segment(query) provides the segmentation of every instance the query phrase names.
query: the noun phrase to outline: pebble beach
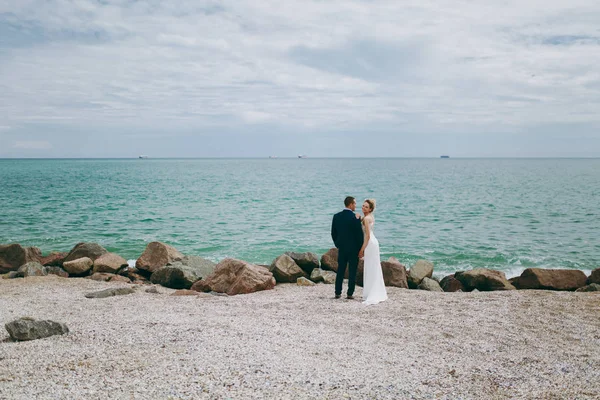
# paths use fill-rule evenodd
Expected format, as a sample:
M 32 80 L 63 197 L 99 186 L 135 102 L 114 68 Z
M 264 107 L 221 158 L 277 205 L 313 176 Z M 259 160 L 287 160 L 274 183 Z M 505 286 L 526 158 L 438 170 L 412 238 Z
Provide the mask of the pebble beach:
M 69 326 L 69 334 L 25 342 L 12 342 L 5 330 L 0 335 L 0 399 L 249 399 L 406 399 L 595 399 L 600 391 L 600 299 L 599 294 L 529 290 L 492 292 L 448 293 L 419 291 L 388 287 L 389 301 L 369 307 L 360 302 L 361 289 L 357 287 L 356 300 L 333 300 L 333 286 L 324 284 L 308 287 L 282 283 L 270 290 L 245 295 L 217 296 L 205 293 L 188 296 L 171 296 L 176 291 L 156 285 L 156 293 L 145 292 L 152 286 L 93 281 L 88 279 L 48 276 L 0 281 L 0 325 L 21 317 L 59 321 Z M 133 294 L 102 299 L 86 299 L 85 293 L 122 286 L 138 287 Z

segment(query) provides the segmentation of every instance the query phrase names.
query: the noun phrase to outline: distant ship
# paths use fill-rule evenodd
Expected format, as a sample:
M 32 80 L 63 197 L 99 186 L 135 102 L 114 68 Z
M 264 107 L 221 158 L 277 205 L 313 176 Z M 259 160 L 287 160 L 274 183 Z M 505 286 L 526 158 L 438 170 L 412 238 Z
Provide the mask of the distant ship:
M 278 157 L 276 156 L 269 156 L 269 159 L 275 159 Z
M 146 155 L 141 155 L 140 154 L 139 159 L 146 159 L 149 157 Z
M 303 159 L 303 158 L 307 158 L 307 156 L 305 155 L 298 155 L 298 158 Z
M 440 158 L 450 158 L 450 156 L 446 155 L 441 155 Z

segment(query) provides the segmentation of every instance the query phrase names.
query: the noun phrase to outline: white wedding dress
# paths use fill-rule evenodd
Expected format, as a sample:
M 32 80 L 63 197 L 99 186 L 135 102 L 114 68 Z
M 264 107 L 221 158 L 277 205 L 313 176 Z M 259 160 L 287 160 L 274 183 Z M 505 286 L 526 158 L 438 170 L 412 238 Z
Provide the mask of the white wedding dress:
M 363 304 L 372 305 L 387 300 L 387 292 L 385 286 L 380 259 L 379 243 L 373 232 L 374 220 L 369 220 L 370 239 L 365 249 L 364 254 L 363 290 Z

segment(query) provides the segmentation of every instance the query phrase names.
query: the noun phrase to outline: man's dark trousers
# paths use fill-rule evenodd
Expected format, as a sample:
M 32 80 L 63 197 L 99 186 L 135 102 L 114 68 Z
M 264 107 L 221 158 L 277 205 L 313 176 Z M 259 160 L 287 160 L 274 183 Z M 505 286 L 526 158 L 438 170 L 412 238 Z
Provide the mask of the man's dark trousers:
M 335 292 L 336 295 L 341 295 L 342 291 L 343 283 L 344 278 L 347 267 L 349 264 L 349 269 L 348 288 L 347 295 L 352 296 L 354 292 L 355 288 L 357 271 L 358 265 L 358 253 L 351 251 L 346 251 L 338 250 L 338 270 L 336 275 Z

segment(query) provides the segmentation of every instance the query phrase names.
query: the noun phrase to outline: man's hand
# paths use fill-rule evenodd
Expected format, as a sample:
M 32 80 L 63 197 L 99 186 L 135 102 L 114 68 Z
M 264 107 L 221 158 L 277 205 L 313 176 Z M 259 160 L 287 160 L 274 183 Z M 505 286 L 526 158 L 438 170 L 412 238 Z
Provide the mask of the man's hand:
M 360 249 L 362 250 L 360 250 L 358 255 L 359 259 L 362 259 L 364 256 L 364 250 Z

